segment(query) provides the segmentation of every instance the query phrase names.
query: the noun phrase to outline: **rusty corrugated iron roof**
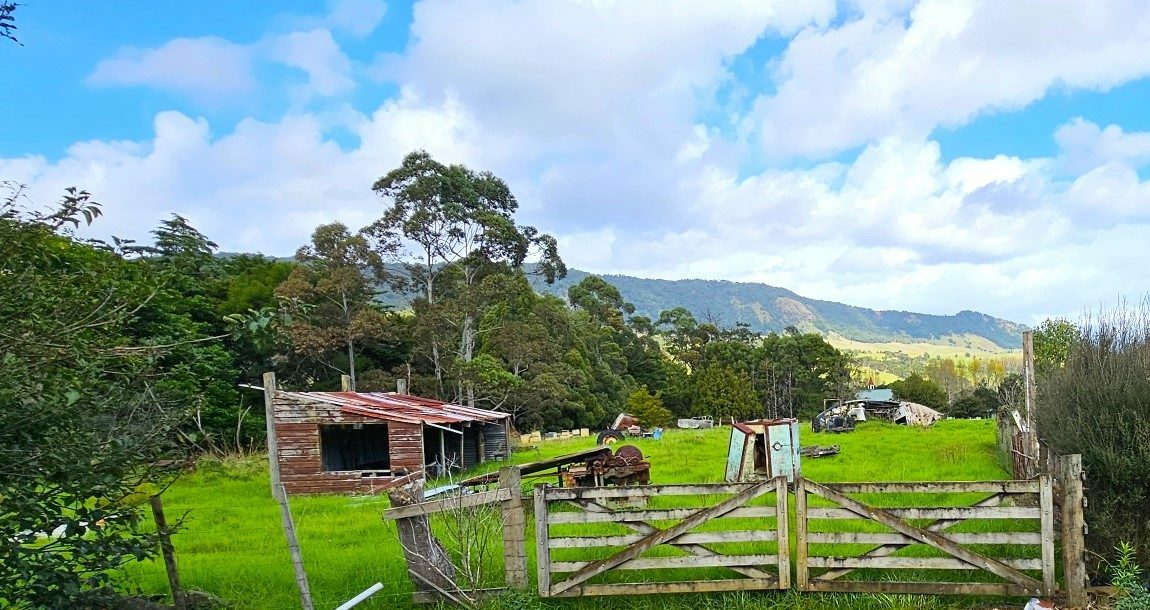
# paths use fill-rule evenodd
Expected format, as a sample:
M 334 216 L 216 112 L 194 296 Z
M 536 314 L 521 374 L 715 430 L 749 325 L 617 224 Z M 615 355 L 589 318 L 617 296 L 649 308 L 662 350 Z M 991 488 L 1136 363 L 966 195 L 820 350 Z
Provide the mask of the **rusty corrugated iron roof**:
M 331 404 L 339 405 L 342 412 L 381 419 L 414 423 L 449 424 L 477 421 L 496 421 L 510 417 L 507 413 L 474 408 L 417 396 L 393 393 L 331 392 L 279 392 L 281 394 L 307 400 L 317 400 Z

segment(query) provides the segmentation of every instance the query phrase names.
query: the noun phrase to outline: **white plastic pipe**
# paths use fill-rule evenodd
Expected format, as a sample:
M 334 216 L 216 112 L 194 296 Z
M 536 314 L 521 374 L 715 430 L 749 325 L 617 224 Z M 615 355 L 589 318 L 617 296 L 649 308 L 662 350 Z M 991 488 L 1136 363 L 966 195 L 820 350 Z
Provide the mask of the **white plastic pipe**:
M 383 584 L 378 582 L 359 594 L 338 607 L 336 610 L 347 610 L 357 605 L 383 588 Z

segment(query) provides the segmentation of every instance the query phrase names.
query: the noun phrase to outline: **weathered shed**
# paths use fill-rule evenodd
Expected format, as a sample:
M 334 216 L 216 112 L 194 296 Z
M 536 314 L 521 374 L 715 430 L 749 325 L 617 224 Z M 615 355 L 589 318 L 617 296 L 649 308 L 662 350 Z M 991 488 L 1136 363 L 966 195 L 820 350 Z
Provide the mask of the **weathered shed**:
M 277 456 L 282 481 L 288 493 L 372 492 L 387 488 L 391 481 L 425 468 L 432 475 L 469 468 L 483 461 L 505 458 L 509 455 L 510 418 L 507 414 L 398 393 L 322 392 L 294 392 L 276 391 L 274 398 L 274 425 L 278 443 Z

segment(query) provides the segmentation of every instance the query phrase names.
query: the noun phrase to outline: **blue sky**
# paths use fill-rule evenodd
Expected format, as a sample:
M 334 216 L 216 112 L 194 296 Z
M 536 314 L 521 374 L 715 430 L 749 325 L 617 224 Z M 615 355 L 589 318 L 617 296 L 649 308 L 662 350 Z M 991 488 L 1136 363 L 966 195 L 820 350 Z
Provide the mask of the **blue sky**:
M 1146 2 L 1048 3 L 912 0 L 535 2 L 475 0 L 182 3 L 26 0 L 16 13 L 22 47 L 0 40 L 6 94 L 0 102 L 0 179 L 25 183 L 36 200 L 50 203 L 70 184 L 86 188 L 105 204 L 106 215 L 91 231 L 141 239 L 166 215 L 180 212 L 227 250 L 290 255 L 320 222 L 365 226 L 384 209 L 369 185 L 415 148 L 507 179 L 521 202 L 519 219 L 557 236 L 568 264 L 591 271 L 668 278 L 698 277 L 767 282 L 813 297 L 872 307 L 946 313 L 972 308 L 1027 323 L 1140 296 L 1147 290 L 1142 258 L 1150 233 L 1150 15 Z

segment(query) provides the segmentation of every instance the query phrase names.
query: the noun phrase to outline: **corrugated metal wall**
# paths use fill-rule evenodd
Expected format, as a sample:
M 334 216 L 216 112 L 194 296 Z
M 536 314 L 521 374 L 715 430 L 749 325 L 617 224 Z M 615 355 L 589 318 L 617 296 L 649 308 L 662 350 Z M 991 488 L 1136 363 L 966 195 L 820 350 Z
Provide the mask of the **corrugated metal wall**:
M 486 423 L 482 425 L 483 437 L 483 454 L 485 460 L 504 459 L 509 456 L 509 451 L 507 434 L 507 430 L 503 422 L 496 423 Z

